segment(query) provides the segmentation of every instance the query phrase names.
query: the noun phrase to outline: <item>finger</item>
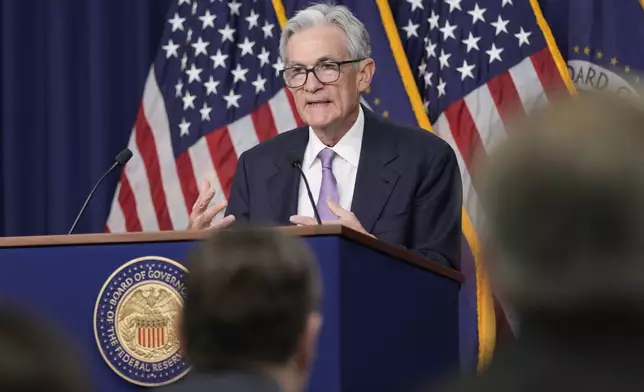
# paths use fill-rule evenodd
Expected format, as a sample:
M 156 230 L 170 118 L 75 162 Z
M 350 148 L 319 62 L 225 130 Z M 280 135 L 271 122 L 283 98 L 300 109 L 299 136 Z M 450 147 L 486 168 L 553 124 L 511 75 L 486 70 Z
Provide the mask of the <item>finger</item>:
M 210 207 L 201 215 L 201 219 L 205 222 L 209 223 L 214 217 L 222 211 L 227 207 L 227 203 L 226 201 L 222 201 Z
M 330 211 L 335 215 L 344 220 L 354 220 L 354 218 L 352 214 L 348 211 L 344 209 L 338 204 L 333 201 L 329 196 L 327 199 L 327 204 L 329 208 Z
M 306 226 L 311 225 L 317 225 L 317 221 L 314 218 L 306 216 L 295 215 L 290 217 L 290 222 L 298 225 L 302 225 Z
M 206 179 L 204 179 L 201 184 L 198 197 L 193 206 L 193 212 L 200 213 L 204 211 L 214 196 L 216 191 L 211 187 L 210 182 Z
M 215 223 L 211 226 L 214 229 L 219 229 L 224 228 L 228 226 L 233 223 L 236 219 L 234 215 L 228 215 L 221 220 Z

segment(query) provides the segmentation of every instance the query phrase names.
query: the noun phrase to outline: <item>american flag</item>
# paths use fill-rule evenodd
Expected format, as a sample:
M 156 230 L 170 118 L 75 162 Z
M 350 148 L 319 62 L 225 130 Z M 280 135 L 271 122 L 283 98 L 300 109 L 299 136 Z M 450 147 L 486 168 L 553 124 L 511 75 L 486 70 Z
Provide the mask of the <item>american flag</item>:
M 434 132 L 449 143 L 457 154 L 463 185 L 463 199 L 466 215 L 475 233 L 469 233 L 468 240 L 482 233 L 484 217 L 477 192 L 477 178 L 488 154 L 507 136 L 506 126 L 516 116 L 522 116 L 539 106 L 548 104 L 553 95 L 561 90 L 566 94 L 573 93 L 574 89 L 548 27 L 535 1 L 527 0 L 390 0 L 401 40 L 414 75 Z M 478 297 L 479 341 L 479 366 L 490 358 L 494 337 L 482 335 L 482 324 L 490 323 L 489 316 L 484 314 L 483 291 L 487 285 L 481 261 L 477 256 L 475 273 L 476 285 L 472 287 Z M 470 242 L 474 252 L 479 245 Z
M 397 7 L 396 19 L 405 50 L 413 70 L 431 122 L 436 133 L 451 144 L 458 156 L 464 186 L 464 203 L 477 231 L 481 229 L 479 202 L 475 185 L 476 163 L 492 150 L 506 135 L 505 127 L 512 119 L 548 102 L 548 95 L 565 88 L 564 81 L 540 28 L 529 0 L 446 0 L 436 1 L 406 0 Z
M 198 195 L 198 184 L 208 178 L 217 193 L 212 203 L 227 199 L 239 154 L 274 135 L 302 125 L 290 94 L 285 88 L 279 72 L 283 67 L 278 51 L 281 28 L 271 1 L 259 0 L 179 0 L 172 4 L 158 54 L 149 71 L 136 121 L 128 145 L 134 154 L 125 167 L 116 189 L 107 223 L 107 231 L 114 232 L 181 230 L 187 227 L 189 214 Z

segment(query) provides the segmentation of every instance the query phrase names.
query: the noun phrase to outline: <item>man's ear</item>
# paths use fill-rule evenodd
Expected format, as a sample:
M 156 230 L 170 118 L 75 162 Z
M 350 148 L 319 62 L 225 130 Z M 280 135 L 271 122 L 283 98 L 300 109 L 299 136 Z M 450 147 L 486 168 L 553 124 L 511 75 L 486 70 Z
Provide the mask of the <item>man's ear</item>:
M 302 371 L 308 372 L 312 367 L 316 354 L 319 335 L 322 325 L 322 315 L 316 312 L 309 315 L 308 319 L 303 332 L 300 337 L 295 359 L 297 368 Z
M 366 91 L 370 85 L 372 80 L 375 73 L 375 62 L 372 58 L 368 58 L 360 62 L 357 74 L 357 83 L 359 91 L 362 92 Z

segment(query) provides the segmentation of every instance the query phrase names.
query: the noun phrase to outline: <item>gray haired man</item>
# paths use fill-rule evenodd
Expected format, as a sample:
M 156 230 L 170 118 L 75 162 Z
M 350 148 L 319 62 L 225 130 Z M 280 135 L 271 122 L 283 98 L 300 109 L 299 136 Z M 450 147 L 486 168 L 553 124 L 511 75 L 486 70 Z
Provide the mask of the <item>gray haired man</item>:
M 360 105 L 360 95 L 369 88 L 376 69 L 371 53 L 370 37 L 364 25 L 344 5 L 316 4 L 298 12 L 286 23 L 279 48 L 286 68 L 282 71 L 284 82 L 293 94 L 299 115 L 307 125 L 281 134 L 246 151 L 239 158 L 224 220 L 214 223 L 218 228 L 237 220 L 280 225 L 317 225 L 317 210 L 322 224 L 339 223 L 380 240 L 404 247 L 452 268 L 458 268 L 460 255 L 462 194 L 458 164 L 453 150 L 446 142 L 426 130 L 387 121 Z M 191 228 L 204 228 L 209 226 L 213 217 L 225 208 L 224 204 L 205 209 L 215 192 L 207 188 L 202 191 L 191 216 Z M 309 199 L 304 178 L 308 179 L 313 199 Z

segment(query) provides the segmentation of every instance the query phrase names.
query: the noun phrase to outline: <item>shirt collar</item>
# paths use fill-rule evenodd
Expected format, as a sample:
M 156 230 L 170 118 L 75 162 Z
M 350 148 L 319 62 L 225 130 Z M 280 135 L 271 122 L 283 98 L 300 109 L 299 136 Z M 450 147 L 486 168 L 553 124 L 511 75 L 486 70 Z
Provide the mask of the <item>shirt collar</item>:
M 359 113 L 356 121 L 346 134 L 332 147 L 328 147 L 335 151 L 338 155 L 354 167 L 358 166 L 364 130 L 364 114 L 361 104 L 359 107 Z M 322 143 L 310 126 L 309 128 L 309 141 L 303 159 L 303 167 L 309 168 L 314 162 L 320 152 L 328 146 Z

